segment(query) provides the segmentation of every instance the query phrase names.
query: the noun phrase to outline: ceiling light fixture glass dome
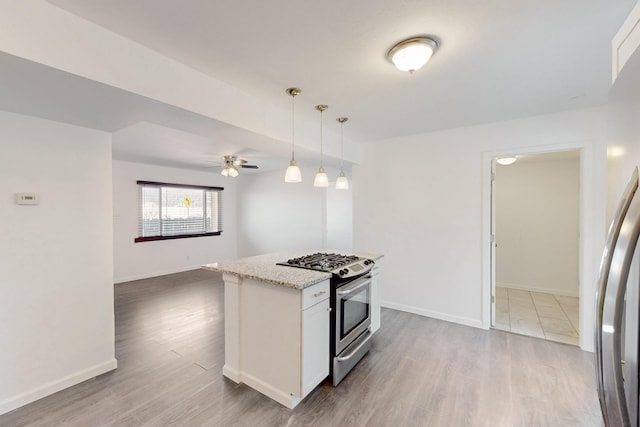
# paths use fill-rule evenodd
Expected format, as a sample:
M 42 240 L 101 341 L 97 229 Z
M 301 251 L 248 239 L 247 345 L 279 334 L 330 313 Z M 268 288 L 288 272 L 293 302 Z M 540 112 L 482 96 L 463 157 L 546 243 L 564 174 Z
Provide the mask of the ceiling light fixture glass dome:
M 222 175 L 226 177 L 236 177 L 240 174 L 239 173 L 237 169 L 234 165 L 227 165 L 222 169 L 221 174 Z
M 320 167 L 317 173 L 316 174 L 314 181 L 314 186 L 317 187 L 328 187 L 328 176 L 325 171 L 323 167 Z
M 349 184 L 348 180 L 343 171 L 341 171 L 339 176 L 336 181 L 336 189 L 339 190 L 348 190 L 349 188 Z
M 498 164 L 503 165 L 510 165 L 516 162 L 517 158 L 513 156 L 508 156 L 510 157 L 505 157 L 499 158 L 496 160 Z
M 419 69 L 427 63 L 436 50 L 438 46 L 437 42 L 431 38 L 427 37 L 414 37 L 402 41 L 393 46 L 387 53 L 387 59 L 393 63 L 399 70 L 411 73 Z

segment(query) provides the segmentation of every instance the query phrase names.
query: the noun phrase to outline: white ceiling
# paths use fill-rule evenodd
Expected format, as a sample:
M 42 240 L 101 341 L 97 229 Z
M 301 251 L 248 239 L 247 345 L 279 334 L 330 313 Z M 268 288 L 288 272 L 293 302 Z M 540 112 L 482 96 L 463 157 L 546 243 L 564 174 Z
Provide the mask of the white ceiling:
M 172 106 L 97 82 L 0 52 L 0 109 L 106 131 L 113 133 L 113 155 L 115 159 L 194 169 L 208 168 L 216 161 L 221 164 L 224 154 L 238 154 L 260 163 L 261 172 L 286 167 L 290 153 L 290 146 L 276 140 Z M 296 151 L 301 165 L 311 165 L 316 163 L 317 155 L 298 147 Z M 243 173 L 255 173 L 260 171 L 244 170 Z
M 313 104 L 326 103 L 333 114 L 349 116 L 349 138 L 357 143 L 444 129 L 606 104 L 610 80 L 610 41 L 636 0 L 571 0 L 551 1 L 529 0 L 360 0 L 291 1 L 275 0 L 264 2 L 241 0 L 48 0 L 52 4 L 271 103 L 280 104 L 288 86 L 299 86 L 303 92 L 296 100 L 296 113 L 316 118 Z M 426 67 L 411 75 L 398 71 L 385 59 L 385 52 L 396 42 L 415 35 L 430 35 L 440 42 L 439 49 Z M 162 110 L 162 123 L 178 130 L 199 135 L 193 118 L 176 108 L 157 105 L 139 97 L 131 100 L 138 108 Z M 101 111 L 106 122 L 112 114 L 114 126 L 122 128 L 136 124 L 135 113 L 124 121 L 121 111 L 128 95 L 117 91 L 120 106 L 112 113 Z M 6 101 L 0 107 L 12 110 Z

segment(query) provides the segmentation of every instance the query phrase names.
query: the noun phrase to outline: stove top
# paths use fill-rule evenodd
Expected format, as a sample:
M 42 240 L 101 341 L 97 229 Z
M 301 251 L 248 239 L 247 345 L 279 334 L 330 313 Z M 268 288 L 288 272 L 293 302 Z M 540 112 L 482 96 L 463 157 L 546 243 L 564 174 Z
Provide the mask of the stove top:
M 329 272 L 340 278 L 345 279 L 364 274 L 373 268 L 375 261 L 365 258 L 361 258 L 354 255 L 344 255 L 332 253 L 316 253 L 290 259 L 284 262 L 276 263 L 280 265 Z

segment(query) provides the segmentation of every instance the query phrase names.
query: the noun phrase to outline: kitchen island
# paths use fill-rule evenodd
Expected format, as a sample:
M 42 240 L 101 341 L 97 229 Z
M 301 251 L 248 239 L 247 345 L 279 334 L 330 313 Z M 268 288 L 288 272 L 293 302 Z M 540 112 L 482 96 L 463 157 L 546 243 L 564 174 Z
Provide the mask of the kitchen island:
M 277 265 L 275 264 L 309 252 L 293 253 L 279 253 L 256 256 L 228 262 L 208 264 L 201 268 L 223 273 L 225 292 L 225 362 L 222 374 L 237 383 L 244 383 L 289 408 L 293 408 L 330 374 L 330 285 L 331 273 Z M 371 295 L 371 331 L 375 332 L 380 325 L 379 280 L 373 280 Z M 358 253 L 358 256 L 375 260 L 382 256 Z M 372 275 L 378 278 L 378 269 L 373 269 Z

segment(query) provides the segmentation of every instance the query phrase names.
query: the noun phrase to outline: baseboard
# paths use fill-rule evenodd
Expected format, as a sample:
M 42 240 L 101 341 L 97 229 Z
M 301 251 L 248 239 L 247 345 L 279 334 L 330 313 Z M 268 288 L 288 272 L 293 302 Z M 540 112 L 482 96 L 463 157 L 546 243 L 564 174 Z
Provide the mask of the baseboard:
M 240 383 L 241 379 L 241 375 L 239 371 L 235 369 L 230 367 L 226 364 L 223 367 L 223 375 L 236 383 Z
M 416 307 L 399 304 L 387 301 L 382 301 L 380 306 L 384 307 L 406 312 L 432 318 L 481 329 L 485 329 L 481 320 L 458 316 L 455 316 L 444 313 L 434 311 Z
M 291 394 L 286 393 L 266 383 L 261 380 L 242 371 L 240 381 L 241 382 L 256 390 L 286 407 L 292 410 L 302 399 Z
M 496 283 L 496 287 L 503 288 L 507 288 L 517 290 L 522 290 L 526 291 L 535 292 L 545 293 L 563 296 L 575 297 L 579 297 L 579 292 L 575 292 L 555 289 L 549 288 L 537 288 L 529 287 L 522 285 L 515 284 L 509 283 Z
M 183 267 L 172 269 L 157 271 L 135 275 L 122 277 L 114 278 L 114 284 L 117 284 L 132 281 L 162 276 L 170 274 L 180 273 L 190 271 L 201 269 L 201 265 L 195 265 L 193 266 Z
M 35 388 L 27 391 L 16 396 L 11 397 L 0 402 L 0 415 L 4 414 L 32 402 L 87 380 L 115 369 L 117 368 L 117 360 L 114 358 L 106 362 L 85 369 Z

